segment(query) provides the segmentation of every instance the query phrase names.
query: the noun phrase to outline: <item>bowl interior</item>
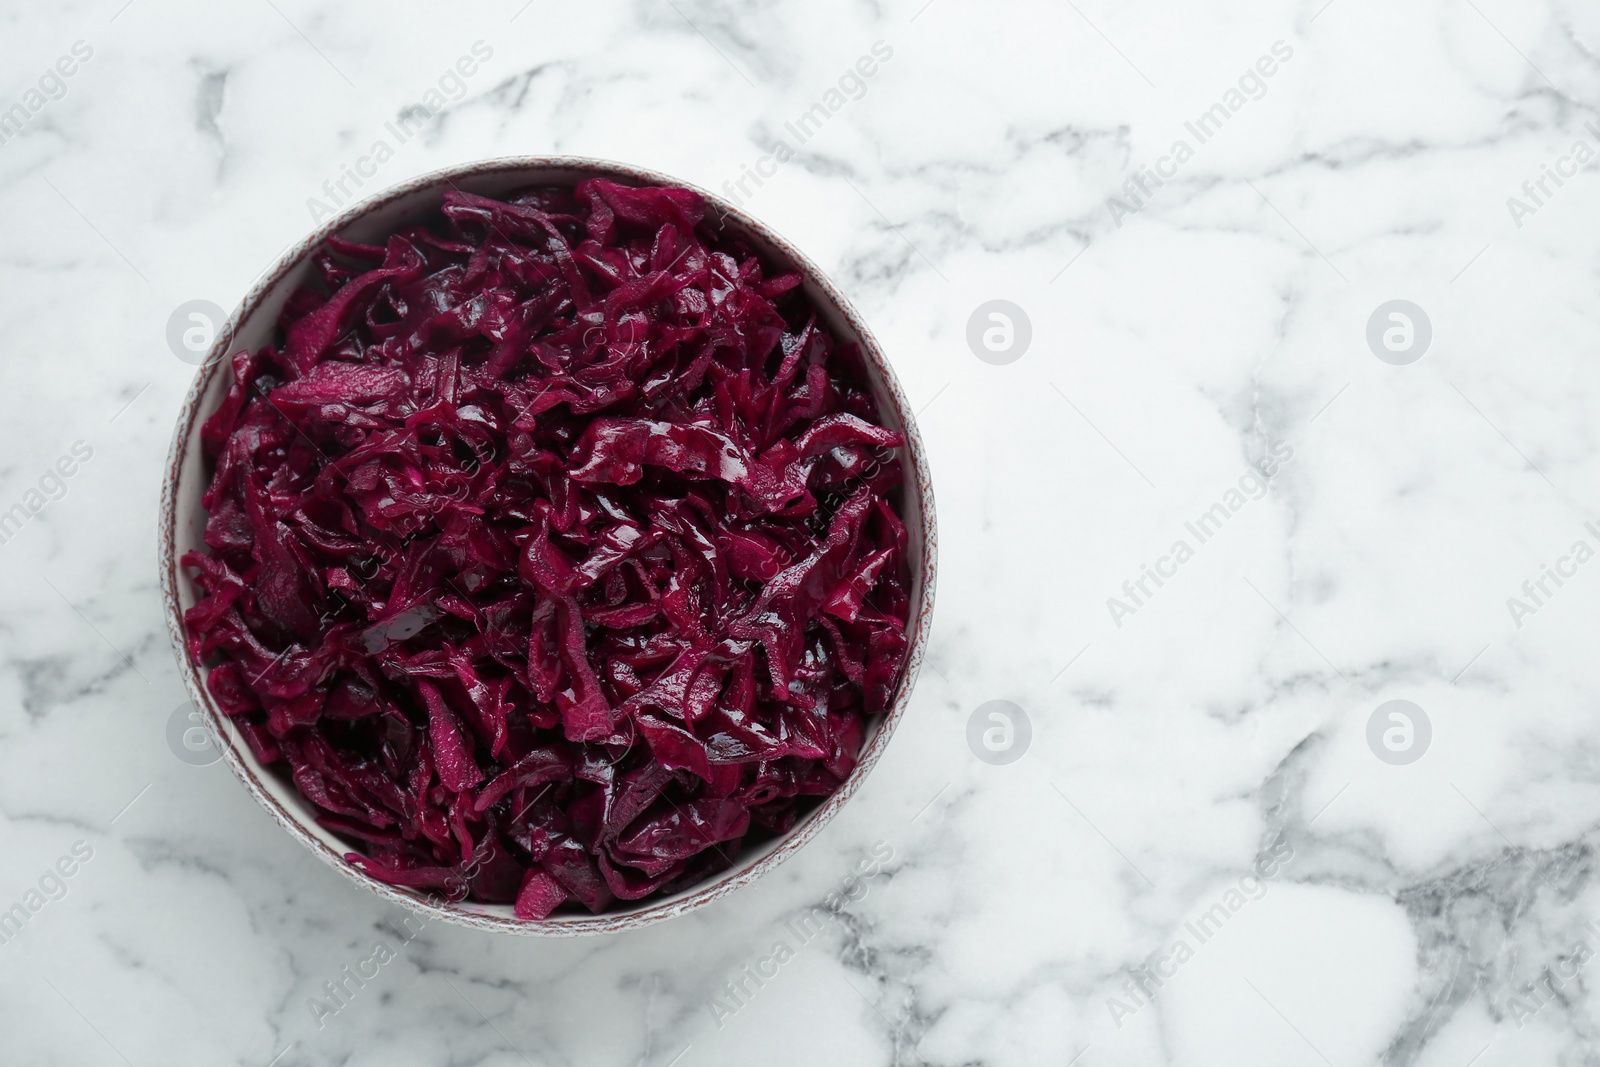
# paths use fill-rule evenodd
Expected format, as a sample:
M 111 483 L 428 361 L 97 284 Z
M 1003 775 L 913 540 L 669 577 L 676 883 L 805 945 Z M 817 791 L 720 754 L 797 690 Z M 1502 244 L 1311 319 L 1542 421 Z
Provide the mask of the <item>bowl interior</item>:
M 910 539 L 908 556 L 913 581 L 906 667 L 890 711 L 869 724 L 859 766 L 842 788 L 802 818 L 786 836 L 744 849 L 734 867 L 689 889 L 596 916 L 561 914 L 538 924 L 515 920 L 511 906 L 474 903 L 443 904 L 417 892 L 377 882 L 342 859 L 353 847 L 316 823 L 316 814 L 283 773 L 261 766 L 227 717 L 219 714 L 204 684 L 210 668 L 192 664 L 182 646 L 181 614 L 196 602 L 199 590 L 175 560 L 190 550 L 202 550 L 206 513 L 199 500 L 211 475 L 198 438 L 202 423 L 223 401 L 231 374 L 226 356 L 271 344 L 279 313 L 291 292 L 312 279 L 313 256 L 333 232 L 357 242 L 381 243 L 390 232 L 436 209 L 449 188 L 496 197 L 532 184 L 567 185 L 598 174 L 626 184 L 686 184 L 670 178 L 619 165 L 587 160 L 506 160 L 417 179 L 347 212 L 295 247 L 254 288 L 223 330 L 192 388 L 174 439 L 163 517 L 162 572 L 167 594 L 168 621 L 191 693 L 235 773 L 284 827 L 337 870 L 398 903 L 464 925 L 557 935 L 624 929 L 664 919 L 705 903 L 757 877 L 812 837 L 851 795 L 877 759 L 907 703 L 923 653 L 932 601 L 934 558 L 933 511 L 926 464 L 909 408 L 882 354 L 863 322 L 827 278 L 795 249 L 758 222 L 702 191 L 713 210 L 709 223 L 745 237 L 770 264 L 790 266 L 802 272 L 805 291 L 836 338 L 861 345 L 867 377 L 885 423 L 907 436 L 907 471 L 898 502 Z

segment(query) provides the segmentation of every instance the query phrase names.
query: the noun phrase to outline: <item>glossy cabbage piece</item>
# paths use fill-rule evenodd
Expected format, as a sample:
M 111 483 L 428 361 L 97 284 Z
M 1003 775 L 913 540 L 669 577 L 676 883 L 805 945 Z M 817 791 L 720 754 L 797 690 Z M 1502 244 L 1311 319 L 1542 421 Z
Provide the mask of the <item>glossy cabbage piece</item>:
M 226 399 L 201 430 L 210 467 L 204 551 L 183 558 L 204 595 L 186 616 L 190 655 L 212 665 L 208 687 L 261 761 L 281 767 L 327 826 L 353 843 L 349 861 L 389 883 L 514 907 L 524 920 L 678 891 L 731 865 L 744 845 L 783 832 L 853 771 L 869 717 L 886 711 L 903 668 L 910 601 L 906 530 L 888 496 L 902 479 L 902 437 L 881 425 L 854 347 L 839 344 L 819 323 L 793 273 L 771 272 L 741 241 L 720 232 L 696 193 L 587 180 L 572 188 L 532 188 L 503 201 L 449 191 L 438 216 L 393 234 L 382 247 L 333 240 L 317 260 L 319 279 L 287 301 L 274 346 L 234 356 Z

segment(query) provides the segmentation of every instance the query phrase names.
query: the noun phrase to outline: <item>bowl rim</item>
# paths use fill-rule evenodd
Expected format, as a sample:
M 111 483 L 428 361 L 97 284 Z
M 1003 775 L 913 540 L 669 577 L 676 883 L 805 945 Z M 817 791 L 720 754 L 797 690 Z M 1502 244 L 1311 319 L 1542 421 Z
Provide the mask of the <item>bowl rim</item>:
M 224 760 L 252 797 L 290 836 L 342 875 L 391 903 L 437 920 L 470 928 L 530 936 L 563 937 L 610 933 L 647 927 L 707 905 L 767 874 L 815 837 L 857 791 L 880 758 L 905 713 L 925 655 L 933 609 L 937 567 L 937 531 L 931 480 L 925 451 L 912 410 L 888 360 L 862 316 L 828 276 L 798 248 L 756 218 L 717 195 L 673 176 L 621 162 L 582 156 L 506 156 L 460 163 L 424 173 L 376 192 L 338 212 L 281 253 L 272 266 L 257 277 L 217 334 L 184 397 L 169 450 L 158 519 L 158 565 L 166 627 L 186 690 Z M 913 633 L 895 698 L 844 784 L 753 862 L 739 864 L 679 894 L 623 912 L 559 916 L 535 922 L 479 911 L 372 878 L 307 830 L 300 817 L 286 809 L 260 782 L 254 755 L 243 751 L 237 730 L 215 704 L 187 650 L 183 627 L 176 545 L 180 477 L 199 421 L 211 413 L 200 409 L 216 375 L 226 368 L 234 334 L 304 259 L 361 218 L 396 201 L 465 179 L 522 171 L 533 184 L 543 172 L 578 172 L 632 184 L 658 184 L 687 188 L 701 195 L 724 223 L 729 218 L 793 265 L 834 307 L 859 340 L 865 359 L 887 393 L 904 432 L 912 482 L 922 511 L 921 594 L 908 621 Z

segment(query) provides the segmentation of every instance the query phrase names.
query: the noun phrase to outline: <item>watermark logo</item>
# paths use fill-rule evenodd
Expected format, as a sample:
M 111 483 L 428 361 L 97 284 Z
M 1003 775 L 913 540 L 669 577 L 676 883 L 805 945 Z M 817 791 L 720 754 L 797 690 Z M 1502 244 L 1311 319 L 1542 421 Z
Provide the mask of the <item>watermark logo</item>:
M 0 102 L 0 146 L 7 143 L 18 136 L 49 103 L 63 98 L 68 92 L 68 80 L 77 73 L 94 55 L 94 48 L 82 40 L 73 43 L 68 53 L 62 55 L 37 78 L 36 85 L 25 90 L 20 99 L 8 106 Z
M 739 176 L 722 182 L 722 192 L 738 207 L 744 207 L 765 184 L 812 139 L 817 136 L 831 119 L 851 102 L 860 100 L 866 95 L 870 81 L 893 56 L 894 49 L 881 39 L 871 45 L 870 54 L 861 54 L 853 66 L 845 68 L 837 79 L 836 87 L 830 87 L 803 112 L 783 124 L 784 136 L 779 136 L 770 150 L 751 163 L 741 164 Z
M 226 314 L 221 307 L 208 300 L 194 299 L 179 305 L 173 310 L 167 322 L 166 336 L 169 349 L 179 359 L 186 363 L 197 366 L 204 364 L 221 330 L 225 336 L 228 329 Z
M 994 299 L 979 305 L 970 315 L 966 329 L 967 344 L 976 357 L 986 363 L 999 366 L 1011 364 L 1022 358 L 1030 345 L 1032 336 L 1031 320 L 1020 306 L 1008 300 Z
M 1577 978 L 1587 962 L 1595 956 L 1595 949 L 1589 937 L 1585 936 L 1575 943 L 1568 953 L 1557 958 L 1542 969 L 1538 979 L 1522 986 L 1520 995 L 1512 996 L 1506 1002 L 1505 1011 L 1512 1016 L 1519 1030 L 1551 1003 L 1566 1006 L 1574 995 L 1563 987 Z M 1583 926 L 1591 933 L 1600 932 L 1593 922 L 1586 922 Z
M 1409 300 L 1395 299 L 1379 305 L 1369 317 L 1366 328 L 1366 337 L 1369 348 L 1383 362 L 1398 366 L 1408 365 L 1420 360 L 1430 347 L 1433 333 L 1430 318 L 1420 306 Z
M 1581 138 L 1575 140 L 1568 151 L 1551 162 L 1541 163 L 1540 174 L 1523 182 L 1521 189 L 1522 197 L 1512 196 L 1507 198 L 1506 205 L 1515 228 L 1521 229 L 1527 220 L 1538 213 L 1570 179 L 1574 178 L 1594 160 L 1597 154 L 1594 146 Z M 1584 126 L 1586 131 L 1600 141 L 1600 123 L 1591 118 Z
M 94 849 L 87 841 L 79 840 L 39 876 L 36 887 L 29 887 L 19 901 L 0 911 L 0 945 L 7 944 L 18 936 L 25 925 L 40 911 L 50 903 L 64 899 L 70 888 L 69 880 L 94 856 Z
M 1430 747 L 1432 736 L 1431 722 L 1425 711 L 1417 704 L 1409 700 L 1397 699 L 1380 704 L 1369 717 L 1366 728 L 1366 737 L 1369 748 L 1378 759 L 1390 765 L 1403 766 L 1419 761 Z
M 449 105 L 466 98 L 469 82 L 494 55 L 494 49 L 480 38 L 471 45 L 470 54 L 461 54 L 453 65 L 445 68 L 417 101 L 404 107 L 395 120 L 385 123 L 381 134 L 373 139 L 365 153 L 340 165 L 338 174 L 324 181 L 321 188 L 322 195 L 307 198 L 307 210 L 314 224 L 319 224 L 358 198 L 359 192 L 400 149 L 426 127 Z
M 379 977 L 382 968 L 397 958 L 421 933 L 432 919 L 409 915 L 402 918 L 403 935 L 389 926 L 388 931 L 397 935 L 399 942 L 398 950 L 385 941 L 374 942 L 371 953 L 355 961 L 354 966 L 345 963 L 334 977 L 324 981 L 321 988 L 322 996 L 308 996 L 306 1004 L 309 1014 L 319 1030 L 325 1029 L 328 1021 L 350 1005 L 362 989 Z M 474 857 L 467 860 L 460 871 L 451 872 L 442 888 L 447 899 L 454 901 L 466 898 L 472 882 L 495 853 L 492 847 L 482 858 Z
M 1527 617 L 1537 614 L 1569 580 L 1577 577 L 1580 567 L 1596 555 L 1595 548 L 1586 540 L 1581 538 L 1574 541 L 1567 553 L 1556 558 L 1553 566 L 1540 563 L 1540 572 L 1536 577 L 1523 581 L 1520 595 L 1507 598 L 1506 605 L 1515 627 L 1520 630 L 1524 625 Z M 1600 543 L 1600 527 L 1593 519 L 1584 525 L 1584 531 Z
M 707 1001 L 707 1008 L 720 1031 L 727 1021 L 748 1005 L 765 985 L 778 977 L 781 968 L 837 921 L 848 905 L 858 903 L 866 897 L 872 881 L 883 873 L 896 852 L 886 841 L 878 840 L 872 847 L 869 855 L 862 857 L 834 891 L 828 893 L 821 904 L 808 907 L 785 921 L 782 927 L 784 935 L 774 941 L 769 952 L 743 967 Z
M 78 472 L 81 466 L 94 457 L 94 448 L 81 439 L 72 444 L 68 453 L 63 455 L 40 476 L 35 487 L 26 490 L 19 501 L 0 512 L 0 546 L 11 542 L 28 522 L 50 504 L 65 497 L 69 488 L 68 480 Z
M 1131 969 L 1118 994 L 1107 998 L 1108 1013 L 1115 1027 L 1120 1030 L 1126 1019 L 1156 1000 L 1166 984 L 1176 978 L 1181 968 L 1222 932 L 1226 925 L 1251 902 L 1262 899 L 1267 893 L 1272 882 L 1282 874 L 1284 866 L 1296 857 L 1294 848 L 1289 839 L 1279 836 L 1271 847 L 1259 853 L 1250 873 L 1240 877 L 1194 919 L 1184 923 L 1166 951 Z
M 1008 700 L 991 700 L 979 706 L 969 717 L 966 734 L 969 748 L 979 760 L 994 766 L 1008 765 L 1021 759 L 1031 744 L 1031 721 L 1022 707 Z
M 1120 595 L 1108 597 L 1106 603 L 1108 613 L 1116 628 L 1122 628 L 1124 621 L 1146 607 L 1160 589 L 1169 581 L 1177 577 L 1181 568 L 1196 556 L 1198 550 L 1219 534 L 1231 518 L 1252 502 L 1268 496 L 1271 481 L 1294 456 L 1294 448 L 1285 441 L 1272 443 L 1265 456 L 1244 474 L 1205 510 L 1184 525 L 1185 536 L 1175 538 L 1168 552 L 1155 560 L 1154 565 L 1142 563 L 1139 575 L 1123 582 Z
M 166 725 L 166 738 L 169 749 L 180 761 L 191 766 L 206 766 L 216 762 L 222 757 L 206 727 L 200 711 L 192 701 L 186 701 L 173 710 Z
M 1251 102 L 1261 100 L 1268 93 L 1268 82 L 1294 55 L 1294 47 L 1280 39 L 1237 79 L 1236 85 L 1225 90 L 1220 99 L 1183 127 L 1188 136 L 1176 138 L 1167 153 L 1157 158 L 1153 164 L 1140 164 L 1123 183 L 1120 196 L 1109 196 L 1106 205 L 1111 221 L 1120 229 L 1125 219 L 1146 207 L 1165 184 L 1177 178 L 1186 164 L 1195 157 L 1198 148 L 1217 136 L 1229 121 Z

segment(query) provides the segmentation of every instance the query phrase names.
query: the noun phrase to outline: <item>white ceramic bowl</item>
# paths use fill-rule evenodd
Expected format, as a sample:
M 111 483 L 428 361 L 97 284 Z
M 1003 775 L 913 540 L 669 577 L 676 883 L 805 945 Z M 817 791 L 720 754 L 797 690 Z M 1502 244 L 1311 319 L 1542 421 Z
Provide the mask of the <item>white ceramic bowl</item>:
M 778 839 L 744 850 L 733 867 L 687 890 L 599 915 L 557 915 L 539 923 L 516 920 L 510 905 L 444 902 L 416 891 L 379 882 L 343 859 L 355 847 L 317 824 L 313 808 L 301 798 L 286 775 L 261 765 L 206 689 L 207 666 L 192 662 L 186 651 L 181 615 L 196 602 L 198 589 L 176 561 L 187 551 L 202 548 L 206 514 L 200 500 L 210 475 L 199 441 L 200 427 L 225 396 L 229 355 L 270 344 L 278 315 L 287 297 L 313 274 L 313 256 L 334 233 L 359 242 L 377 243 L 402 225 L 437 208 L 448 187 L 495 197 L 529 185 L 567 185 L 594 175 L 627 184 L 689 185 L 670 177 L 613 162 L 571 157 L 514 157 L 467 164 L 415 178 L 348 209 L 291 248 L 249 292 L 222 329 L 190 389 L 178 419 L 167 467 L 159 523 L 159 563 L 167 624 L 185 683 L 229 766 L 251 794 L 288 833 L 335 870 L 390 901 L 437 919 L 481 929 L 549 936 L 567 936 L 634 929 L 670 918 L 715 900 L 765 874 L 816 835 L 858 789 L 883 752 L 908 703 L 925 650 L 934 599 L 936 542 L 933 498 L 925 454 L 909 406 L 887 360 L 856 310 L 814 264 L 760 222 L 710 193 L 698 190 L 715 212 L 707 222 L 744 236 L 765 259 L 800 271 L 806 292 L 838 339 L 858 342 L 883 421 L 906 436 L 907 476 L 898 502 L 909 532 L 913 608 L 908 624 L 907 662 L 890 710 L 869 725 L 858 766 L 843 786 Z

